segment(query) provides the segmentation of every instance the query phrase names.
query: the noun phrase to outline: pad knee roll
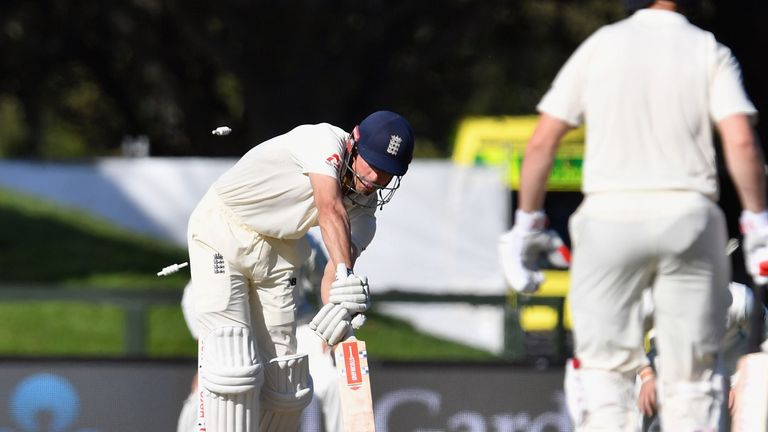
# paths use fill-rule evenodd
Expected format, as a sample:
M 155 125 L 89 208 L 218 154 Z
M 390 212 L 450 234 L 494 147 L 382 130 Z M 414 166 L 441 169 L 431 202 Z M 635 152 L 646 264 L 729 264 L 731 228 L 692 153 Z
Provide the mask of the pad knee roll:
M 634 431 L 638 421 L 634 397 L 632 376 L 612 371 L 579 368 L 572 358 L 566 363 L 565 383 L 566 401 L 568 412 L 577 430 L 601 430 Z
M 264 380 L 263 366 L 258 363 L 258 357 L 249 329 L 242 327 L 219 327 L 210 332 L 200 343 L 200 393 L 202 408 L 198 415 L 198 424 L 210 432 L 255 432 L 259 411 L 259 392 Z
M 305 354 L 278 357 L 270 361 L 266 368 L 266 382 L 261 394 L 262 412 L 260 426 L 260 432 L 281 432 L 297 430 L 302 410 L 311 403 L 313 395 L 312 381 L 309 371 L 308 356 Z
M 263 368 L 259 363 L 249 329 L 242 327 L 219 327 L 207 335 L 201 348 L 201 368 L 204 372 L 201 383 L 204 388 L 214 393 L 221 394 L 239 394 L 251 391 L 259 388 L 263 382 Z

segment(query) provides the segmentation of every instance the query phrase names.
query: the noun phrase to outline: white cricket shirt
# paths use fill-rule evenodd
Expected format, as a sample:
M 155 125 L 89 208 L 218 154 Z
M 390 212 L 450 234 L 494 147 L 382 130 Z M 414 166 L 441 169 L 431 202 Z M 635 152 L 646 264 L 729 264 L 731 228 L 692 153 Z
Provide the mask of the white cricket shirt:
M 317 225 L 317 211 L 308 174 L 315 173 L 338 178 L 345 151 L 345 141 L 350 134 L 337 127 L 326 123 L 311 125 L 301 125 L 286 133 L 268 140 L 252 148 L 231 168 L 220 177 L 212 186 L 224 204 L 250 228 L 265 236 L 286 239 L 296 239 L 302 237 L 310 227 Z M 352 241 L 360 252 L 372 241 L 375 230 L 375 209 L 355 205 L 346 197 L 344 203 L 348 211 L 352 232 Z M 376 195 L 364 197 L 357 195 L 355 200 L 375 205 Z
M 650 190 L 693 190 L 717 200 L 718 189 L 714 146 L 712 140 L 712 124 L 738 112 L 755 116 L 756 110 L 742 87 L 740 67 L 728 48 L 717 42 L 712 34 L 690 24 L 683 15 L 670 11 L 642 9 L 622 21 L 602 27 L 582 43 L 562 68 L 536 109 L 576 126 L 586 121 L 586 143 L 582 182 L 582 192 Z

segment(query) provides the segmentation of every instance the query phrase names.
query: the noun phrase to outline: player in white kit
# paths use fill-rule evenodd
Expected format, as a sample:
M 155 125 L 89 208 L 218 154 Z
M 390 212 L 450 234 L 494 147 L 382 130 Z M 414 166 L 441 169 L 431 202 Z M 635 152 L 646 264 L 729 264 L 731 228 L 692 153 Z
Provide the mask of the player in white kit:
M 690 24 L 673 1 L 633 1 L 626 1 L 635 12 L 628 18 L 601 28 L 584 41 L 562 68 L 538 106 L 540 120 L 527 146 L 521 177 L 518 208 L 511 234 L 518 253 L 516 260 L 522 277 L 510 281 L 515 290 L 533 291 L 541 280 L 535 269 L 523 259 L 540 246 L 527 240 L 542 231 L 547 221 L 543 209 L 547 180 L 561 137 L 574 126 L 586 123 L 586 138 L 582 181 L 583 201 L 569 222 L 573 250 L 569 298 L 572 312 L 578 379 L 565 390 L 579 431 L 630 431 L 637 426 L 637 411 L 633 392 L 634 376 L 644 361 L 641 290 L 652 286 L 657 347 L 664 359 L 658 370 L 662 428 L 671 431 L 717 430 L 724 395 L 714 380 L 714 366 L 725 328 L 730 263 L 724 253 L 727 237 L 725 218 L 717 204 L 718 188 L 712 125 L 716 127 L 722 139 L 726 164 L 743 206 L 742 226 L 748 269 L 754 277 L 759 271 L 759 262 L 768 259 L 768 215 L 766 211 L 764 159 L 751 127 L 757 113 L 742 87 L 739 65 L 728 49 L 716 41 L 713 35 Z
M 309 326 L 330 345 L 338 343 L 351 328 L 354 315 L 364 312 L 370 305 L 367 280 L 352 273 L 355 261 L 373 238 L 376 225 L 375 211 L 391 198 L 411 162 L 414 142 L 410 125 L 401 115 L 388 111 L 377 111 L 367 117 L 350 133 L 328 123 L 304 125 L 255 146 L 213 184 L 190 216 L 188 235 L 189 253 L 199 340 L 199 431 L 214 432 L 296 431 L 302 409 L 312 400 L 312 387 L 306 355 L 296 353 L 296 272 L 309 256 L 303 237 L 312 226 L 319 226 L 329 259 L 321 285 L 324 306 Z M 341 263 L 347 267 L 348 278 L 336 281 L 336 267 Z

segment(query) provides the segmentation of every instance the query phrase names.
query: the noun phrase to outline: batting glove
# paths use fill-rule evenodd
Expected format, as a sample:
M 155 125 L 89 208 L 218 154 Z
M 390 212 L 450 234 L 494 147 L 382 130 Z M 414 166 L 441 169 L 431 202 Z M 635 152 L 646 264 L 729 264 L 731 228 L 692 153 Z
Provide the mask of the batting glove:
M 502 270 L 507 283 L 516 291 L 522 293 L 532 293 L 536 291 L 544 280 L 544 276 L 540 269 L 540 262 L 542 258 L 547 258 L 552 266 L 560 268 L 567 268 L 570 263 L 570 253 L 560 237 L 554 230 L 545 230 L 547 219 L 543 211 L 528 213 L 518 209 L 515 218 L 515 223 L 512 229 L 500 237 L 498 247 Z
M 311 321 L 308 326 L 313 331 L 329 345 L 334 345 L 345 338 L 351 327 L 351 317 L 348 311 L 340 305 L 329 303 L 324 305 Z
M 351 318 L 349 313 L 344 307 L 332 303 L 328 303 L 319 311 L 309 324 L 309 328 L 315 332 L 319 337 L 329 345 L 332 346 L 345 339 L 364 324 L 366 319 L 365 315 L 359 314 Z
M 371 303 L 368 283 L 366 277 L 359 277 L 353 274 L 346 275 L 337 275 L 337 280 L 331 284 L 329 303 L 337 304 L 344 308 L 353 316 L 356 314 L 366 312 L 370 307 Z
M 762 275 L 760 269 L 761 263 L 768 262 L 768 210 L 756 214 L 745 209 L 740 216 L 740 228 L 744 238 L 743 245 L 746 266 L 748 271 L 756 284 L 764 284 L 768 283 L 768 275 Z
M 329 345 L 334 345 L 343 340 L 355 330 L 360 328 L 364 324 L 366 317 L 361 313 L 368 310 L 370 306 L 369 286 L 366 277 L 361 278 L 353 274 L 344 263 L 339 263 L 336 268 L 336 279 L 331 285 L 329 303 L 323 306 L 309 324 L 310 328 Z

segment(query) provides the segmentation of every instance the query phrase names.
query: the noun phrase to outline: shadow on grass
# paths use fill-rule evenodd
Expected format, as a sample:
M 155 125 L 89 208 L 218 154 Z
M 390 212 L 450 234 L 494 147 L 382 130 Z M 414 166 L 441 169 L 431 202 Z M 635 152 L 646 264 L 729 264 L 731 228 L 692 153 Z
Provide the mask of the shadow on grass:
M 148 282 L 164 266 L 175 262 L 186 261 L 186 250 L 170 244 L 139 236 L 113 226 L 108 223 L 82 212 L 61 208 L 40 200 L 0 191 L 0 276 L 0 283 L 44 283 L 57 284 L 69 281 L 100 279 L 107 275 L 124 275 L 130 279 L 132 275 L 147 275 Z

